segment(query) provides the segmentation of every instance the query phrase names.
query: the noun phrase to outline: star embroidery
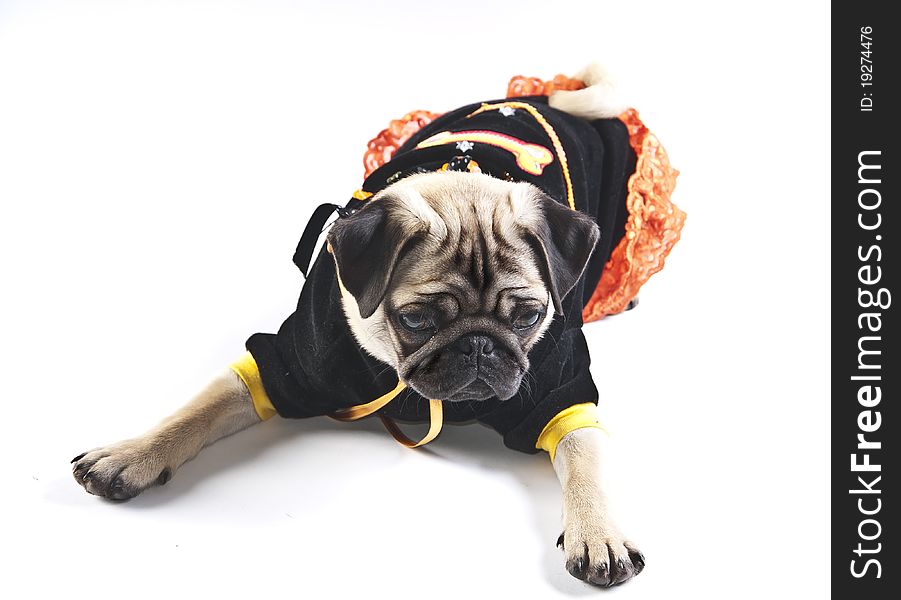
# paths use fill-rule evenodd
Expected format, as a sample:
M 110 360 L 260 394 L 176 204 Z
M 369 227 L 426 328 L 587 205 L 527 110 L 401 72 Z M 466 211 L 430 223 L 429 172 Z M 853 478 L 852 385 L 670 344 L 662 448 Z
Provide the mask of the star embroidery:
M 472 142 L 468 141 L 461 141 L 456 143 L 456 147 L 459 151 L 464 152 L 471 150 L 474 146 Z
M 508 117 L 512 116 L 516 113 L 514 108 L 507 106 L 503 106 L 505 107 L 501 107 L 498 111 L 502 116 Z

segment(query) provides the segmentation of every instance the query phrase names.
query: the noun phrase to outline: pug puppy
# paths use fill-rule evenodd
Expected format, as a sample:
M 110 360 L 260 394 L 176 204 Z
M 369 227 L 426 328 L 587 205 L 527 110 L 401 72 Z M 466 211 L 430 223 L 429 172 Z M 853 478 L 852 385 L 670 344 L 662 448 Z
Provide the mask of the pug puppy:
M 646 559 L 612 522 L 599 478 L 603 431 L 594 426 L 577 426 L 548 448 L 541 445 L 553 416 L 577 403 L 592 403 L 598 397 L 588 371 L 588 355 L 581 329 L 581 310 L 616 242 L 616 222 L 624 217 L 604 216 L 603 201 L 623 203 L 625 180 L 634 164 L 627 157 L 612 167 L 594 155 L 575 156 L 576 142 L 571 142 L 565 157 L 553 137 L 567 141 L 577 134 L 596 140 L 584 124 L 590 124 L 608 146 L 626 139 L 624 129 L 606 122 L 622 109 L 611 99 L 604 75 L 589 71 L 579 77 L 595 85 L 579 92 L 560 92 L 544 99 L 477 104 L 448 114 L 408 142 L 395 159 L 368 177 L 363 194 L 329 230 L 326 247 L 312 267 L 296 311 L 276 335 L 258 334 L 248 340 L 252 369 L 228 369 L 180 410 L 142 436 L 82 453 L 72 461 L 74 477 L 89 493 L 115 500 L 130 499 L 149 487 L 166 483 L 181 466 L 214 441 L 260 422 L 274 411 L 289 418 L 334 414 L 392 392 L 406 401 L 388 403 L 382 412 L 403 420 L 427 420 L 429 401 L 440 400 L 445 421 L 481 421 L 503 433 L 506 445 L 524 451 L 548 450 L 563 491 L 563 533 L 557 543 L 564 549 L 566 569 L 577 578 L 601 586 L 619 584 L 642 572 Z M 580 181 L 596 173 L 608 178 L 608 194 Z M 338 370 L 346 362 L 364 366 Z M 554 175 L 556 184 L 540 178 Z

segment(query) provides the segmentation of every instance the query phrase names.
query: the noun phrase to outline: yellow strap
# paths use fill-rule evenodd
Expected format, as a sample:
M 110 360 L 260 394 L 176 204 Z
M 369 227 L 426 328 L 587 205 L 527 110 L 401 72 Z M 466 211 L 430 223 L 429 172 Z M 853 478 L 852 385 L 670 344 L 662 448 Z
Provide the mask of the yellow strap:
M 397 385 L 393 390 L 370 402 L 339 410 L 332 414 L 332 418 L 341 421 L 353 421 L 369 415 L 377 411 L 386 405 L 407 387 L 400 379 Z
M 427 434 L 417 442 L 413 441 L 404 434 L 393 420 L 384 415 L 379 415 L 383 424 L 396 441 L 409 448 L 416 448 L 424 445 L 435 439 L 441 431 L 443 422 L 443 408 L 442 401 L 438 400 L 429 400 L 430 416 L 430 425 Z
M 590 427 L 607 431 L 600 422 L 597 413 L 597 406 L 592 403 L 584 403 L 571 406 L 561 411 L 549 421 L 540 434 L 535 448 L 547 451 L 552 462 L 554 461 L 557 445 L 567 434 L 578 429 Z
M 592 403 L 583 403 L 566 408 L 557 414 L 543 429 L 536 443 L 536 448 L 548 451 L 551 461 L 555 460 L 556 446 L 565 435 L 580 428 L 591 427 L 607 430 L 600 423 L 597 416 L 597 407 Z M 263 385 L 257 364 L 250 352 L 245 352 L 240 358 L 229 366 L 242 380 L 250 393 L 254 408 L 261 420 L 267 420 L 277 413 Z M 398 442 L 409 448 L 420 447 L 434 440 L 441 431 L 443 423 L 443 406 L 441 400 L 429 400 L 430 424 L 427 434 L 416 443 L 402 433 L 396 423 L 385 415 L 379 415 L 385 427 Z M 368 403 L 339 410 L 331 416 L 339 421 L 353 421 L 372 414 L 385 406 L 407 387 L 400 380 L 395 388 L 382 396 Z
M 246 351 L 240 358 L 229 366 L 240 378 L 244 383 L 250 393 L 253 405 L 256 412 L 261 420 L 267 420 L 277 413 L 262 383 L 258 367 L 251 353 Z
M 417 442 L 413 441 L 404 434 L 393 420 L 381 413 L 379 417 L 388 432 L 400 443 L 409 448 L 414 448 L 422 446 L 435 439 L 442 429 L 443 417 L 443 406 L 440 400 L 429 400 L 430 420 L 430 426 L 426 436 Z M 339 410 L 329 416 L 340 421 L 353 421 L 372 414 L 385 406 L 407 387 L 404 382 L 399 380 L 395 388 L 377 399 L 367 403 Z

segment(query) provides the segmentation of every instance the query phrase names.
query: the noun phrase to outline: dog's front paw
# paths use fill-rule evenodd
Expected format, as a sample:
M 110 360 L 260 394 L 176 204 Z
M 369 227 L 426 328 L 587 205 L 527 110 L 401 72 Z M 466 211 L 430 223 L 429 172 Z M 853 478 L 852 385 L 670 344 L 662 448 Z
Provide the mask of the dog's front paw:
M 126 500 L 132 498 L 151 486 L 164 484 L 170 479 L 173 469 L 166 464 L 165 457 L 152 449 L 151 445 L 142 440 L 129 440 L 112 446 L 99 448 L 79 455 L 72 459 L 74 478 L 89 493 L 114 500 Z
M 599 518 L 573 518 L 567 524 L 565 530 L 560 536 L 556 544 L 564 550 L 566 561 L 566 569 L 576 578 L 598 586 L 607 586 L 618 585 L 636 576 L 645 568 L 645 557 L 633 543 L 623 538 L 615 526 Z

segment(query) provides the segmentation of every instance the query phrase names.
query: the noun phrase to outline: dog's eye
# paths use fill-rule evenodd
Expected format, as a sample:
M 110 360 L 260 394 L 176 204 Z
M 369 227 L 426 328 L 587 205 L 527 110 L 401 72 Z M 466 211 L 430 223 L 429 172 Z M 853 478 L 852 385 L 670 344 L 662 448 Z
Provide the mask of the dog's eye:
M 402 325 L 408 330 L 416 332 L 423 331 L 432 327 L 434 322 L 423 312 L 417 311 L 415 312 L 400 313 L 398 317 Z
M 514 320 L 513 324 L 516 329 L 527 329 L 536 325 L 539 320 L 541 315 L 540 311 L 536 309 L 537 310 L 531 310 L 524 313 L 519 316 Z

